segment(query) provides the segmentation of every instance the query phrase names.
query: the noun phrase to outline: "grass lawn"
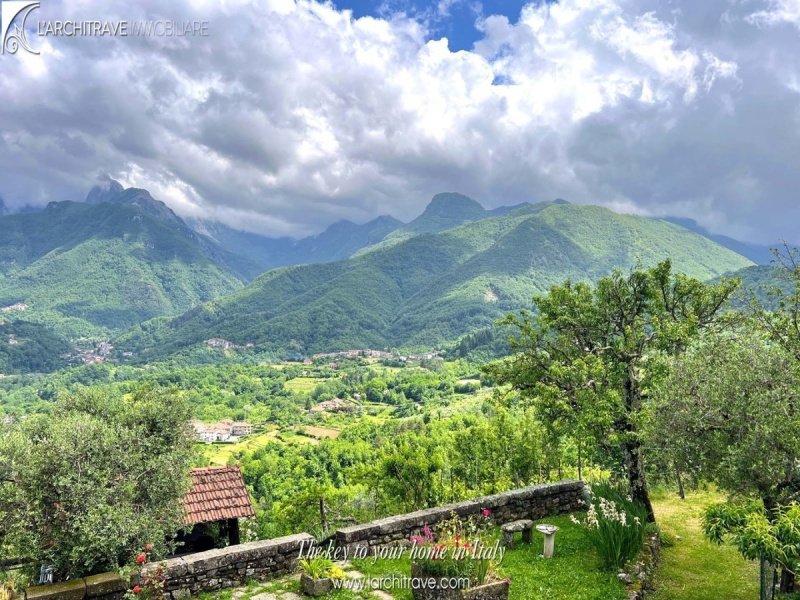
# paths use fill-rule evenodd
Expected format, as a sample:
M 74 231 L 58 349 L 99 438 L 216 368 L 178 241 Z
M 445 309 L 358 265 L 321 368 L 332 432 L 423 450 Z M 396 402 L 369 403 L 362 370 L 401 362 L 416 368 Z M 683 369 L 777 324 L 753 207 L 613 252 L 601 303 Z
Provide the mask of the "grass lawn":
M 752 600 L 759 597 L 759 582 L 758 565 L 754 562 L 744 560 L 734 547 L 728 545 L 718 546 L 706 540 L 702 534 L 700 518 L 704 507 L 712 503 L 723 501 L 724 497 L 717 492 L 688 492 L 686 501 L 681 501 L 676 494 L 654 493 L 653 502 L 657 519 L 663 532 L 674 541 L 674 546 L 663 548 L 660 563 L 656 576 L 656 591 L 652 596 L 652 600 Z
M 616 574 L 599 572 L 597 559 L 593 549 L 587 542 L 580 528 L 572 523 L 567 516 L 548 517 L 542 521 L 560 526 L 560 531 L 556 534 L 555 555 L 552 559 L 541 558 L 543 537 L 534 530 L 534 544 L 528 545 L 517 543 L 515 549 L 506 553 L 501 567 L 503 575 L 511 579 L 509 600 L 620 600 L 626 597 L 624 588 L 616 579 Z M 374 564 L 369 560 L 353 561 L 360 572 L 366 575 L 410 574 L 410 564 L 408 558 L 401 560 L 381 560 Z M 412 598 L 410 591 L 392 592 L 393 597 L 403 600 Z

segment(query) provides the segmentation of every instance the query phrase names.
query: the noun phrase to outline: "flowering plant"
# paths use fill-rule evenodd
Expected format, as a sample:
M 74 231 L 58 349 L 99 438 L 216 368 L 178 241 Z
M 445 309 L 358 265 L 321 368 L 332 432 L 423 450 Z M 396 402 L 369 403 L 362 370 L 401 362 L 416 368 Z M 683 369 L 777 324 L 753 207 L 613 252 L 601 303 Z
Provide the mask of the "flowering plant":
M 451 577 L 468 579 L 471 585 L 482 585 L 489 575 L 496 575 L 497 567 L 491 551 L 492 547 L 487 532 L 491 510 L 484 508 L 479 518 L 461 519 L 454 513 L 437 527 L 437 533 L 434 537 L 433 531 L 427 525 L 422 529 L 421 533 L 410 538 L 412 546 L 411 553 L 412 562 L 422 571 L 428 575 L 439 577 Z
M 591 500 L 583 523 L 573 515 L 569 518 L 576 524 L 584 526 L 587 536 L 597 551 L 603 568 L 609 570 L 618 569 L 637 555 L 642 548 L 646 529 L 647 513 L 643 505 L 634 502 L 615 488 L 607 484 L 600 484 L 590 491 Z
M 162 598 L 166 582 L 166 575 L 163 565 L 159 564 L 154 570 L 146 568 L 153 550 L 153 545 L 148 543 L 143 550 L 134 557 L 132 566 L 124 569 L 122 574 L 131 580 L 133 585 L 126 593 L 124 597 L 127 600 L 154 600 Z

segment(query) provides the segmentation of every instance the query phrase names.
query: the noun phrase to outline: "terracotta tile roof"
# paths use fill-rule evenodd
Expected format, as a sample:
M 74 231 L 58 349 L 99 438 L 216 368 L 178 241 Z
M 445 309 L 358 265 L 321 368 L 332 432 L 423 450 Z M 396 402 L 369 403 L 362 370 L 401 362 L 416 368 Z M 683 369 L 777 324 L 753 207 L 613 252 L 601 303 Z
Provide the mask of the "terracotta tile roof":
M 207 467 L 193 469 L 191 473 L 192 481 L 192 487 L 183 500 L 185 513 L 184 522 L 188 524 L 197 524 L 232 518 L 253 517 L 255 513 L 252 505 L 240 471 L 238 467 Z

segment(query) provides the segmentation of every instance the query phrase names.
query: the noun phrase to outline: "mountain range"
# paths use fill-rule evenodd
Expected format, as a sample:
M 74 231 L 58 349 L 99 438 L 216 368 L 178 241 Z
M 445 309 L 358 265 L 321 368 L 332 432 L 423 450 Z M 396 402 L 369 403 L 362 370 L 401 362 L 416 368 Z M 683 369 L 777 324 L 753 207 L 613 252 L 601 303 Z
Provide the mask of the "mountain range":
M 419 216 L 407 224 L 386 215 L 361 224 L 340 220 L 318 235 L 302 239 L 271 238 L 202 220 L 184 220 L 142 188 L 126 188 L 111 179 L 91 189 L 84 202 L 53 202 L 43 210 L 8 214 L 0 199 L 0 307 L 4 321 L 30 324 L 18 327 L 36 349 L 61 347 L 54 340 L 113 339 L 120 350 L 132 351 L 141 359 L 163 356 L 214 337 L 273 350 L 290 350 L 301 353 L 358 347 L 428 347 L 457 339 L 467 333 L 491 326 L 499 316 L 529 304 L 531 295 L 565 279 L 591 280 L 616 268 L 625 269 L 671 257 L 677 269 L 706 280 L 744 268 L 746 279 L 763 282 L 771 275 L 752 266 L 767 259 L 764 249 L 710 233 L 692 221 L 624 216 L 596 206 L 572 205 L 563 200 L 486 209 L 469 197 L 454 192 L 437 194 Z
M 103 336 L 155 316 L 180 313 L 202 302 L 242 288 L 241 280 L 212 259 L 195 233 L 179 221 L 156 215 L 136 204 L 54 202 L 41 212 L 0 217 L 0 308 L 15 306 L 6 313 L 47 324 L 66 337 Z
M 458 194 L 439 196 L 412 226 L 421 233 L 393 241 L 394 235 L 348 259 L 332 263 L 286 267 L 270 271 L 237 292 L 201 305 L 173 319 L 158 319 L 140 324 L 116 340 L 120 346 L 146 357 L 166 355 L 210 338 L 223 338 L 237 344 L 252 344 L 265 349 L 291 349 L 304 354 L 354 347 L 430 347 L 490 325 L 504 313 L 529 305 L 531 296 L 567 278 L 590 281 L 616 268 L 626 269 L 671 258 L 677 270 L 705 280 L 752 265 L 750 260 L 696 233 L 663 220 L 621 215 L 600 207 L 551 202 L 524 205 L 498 215 L 478 213 L 474 201 Z

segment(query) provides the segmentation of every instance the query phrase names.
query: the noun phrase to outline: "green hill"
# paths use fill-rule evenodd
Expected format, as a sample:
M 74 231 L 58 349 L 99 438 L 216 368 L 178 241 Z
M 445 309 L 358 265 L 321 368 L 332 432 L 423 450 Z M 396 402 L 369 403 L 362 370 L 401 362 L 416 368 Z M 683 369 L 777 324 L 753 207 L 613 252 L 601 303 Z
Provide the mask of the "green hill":
M 176 315 L 202 302 L 239 289 L 243 284 L 209 256 L 214 246 L 202 240 L 165 206 L 139 194 L 137 202 L 103 202 L 96 204 L 65 202 L 51 203 L 44 211 L 0 217 L 0 308 L 20 303 L 25 309 L 9 311 L 5 318 L 17 317 L 47 325 L 64 337 L 105 336 L 146 319 L 161 315 Z
M 47 372 L 55 370 L 66 365 L 65 357 L 72 349 L 63 338 L 59 337 L 43 325 L 20 320 L 14 321 L 7 321 L 0 319 L 0 374 L 5 374 L 23 372 Z
M 787 272 L 783 267 L 775 265 L 754 265 L 726 274 L 727 277 L 736 277 L 741 279 L 742 285 L 733 300 L 734 305 L 738 307 L 749 305 L 754 298 L 763 306 L 772 310 L 776 309 L 778 304 L 776 293 L 781 297 L 792 294 L 794 285 Z
M 272 349 L 291 348 L 305 353 L 354 347 L 427 346 L 455 339 L 468 332 L 489 326 L 501 315 L 530 304 L 530 296 L 566 279 L 592 280 L 617 267 L 627 270 L 639 263 L 646 266 L 668 257 L 680 271 L 706 280 L 753 263 L 704 237 L 665 221 L 620 215 L 599 207 L 547 203 L 523 206 L 499 216 L 488 216 L 436 234 L 426 233 L 371 250 L 353 258 L 335 263 L 283 268 L 267 273 L 232 295 L 202 305 L 174 319 L 160 319 L 139 325 L 117 340 L 118 345 L 140 352 L 141 358 L 167 354 L 215 336 Z

